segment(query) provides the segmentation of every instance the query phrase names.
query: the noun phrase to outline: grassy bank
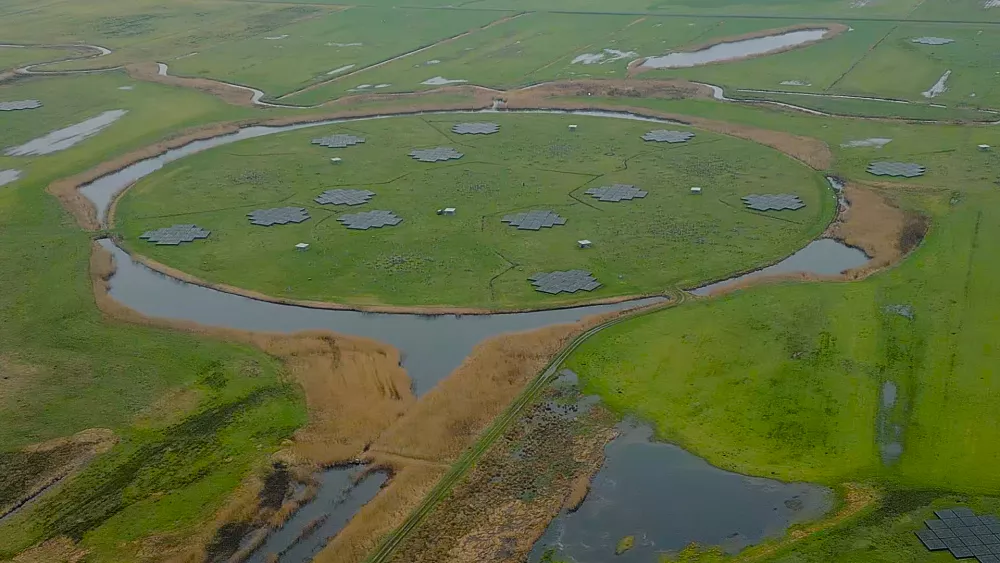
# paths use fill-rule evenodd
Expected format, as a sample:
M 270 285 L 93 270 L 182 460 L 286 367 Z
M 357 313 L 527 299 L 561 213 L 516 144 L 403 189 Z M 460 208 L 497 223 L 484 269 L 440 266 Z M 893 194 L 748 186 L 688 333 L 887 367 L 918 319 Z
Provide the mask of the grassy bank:
M 722 298 L 697 302 L 618 325 L 585 343 L 567 363 L 582 376 L 588 390 L 599 392 L 616 411 L 634 413 L 654 423 L 661 435 L 707 458 L 715 465 L 753 474 L 834 483 L 868 478 L 906 489 L 933 489 L 975 494 L 997 494 L 1000 481 L 986 466 L 999 454 L 1000 417 L 990 406 L 998 395 L 993 375 L 996 308 L 987 295 L 1000 273 L 989 261 L 980 259 L 994 247 L 996 195 L 975 190 L 960 194 L 943 190 L 899 196 L 934 216 L 934 225 L 924 244 L 902 265 L 863 282 L 847 284 L 783 284 L 742 291 Z M 879 455 L 887 440 L 877 433 L 879 411 L 900 427 L 902 453 L 897 462 Z M 894 404 L 884 404 L 879 389 L 889 381 L 899 390 Z
M 131 83 L 123 75 L 111 74 L 67 79 L 36 79 L 0 87 L 3 99 L 39 98 L 45 103 L 33 122 L 18 115 L 3 115 L 5 131 L 23 140 L 78 122 L 83 108 L 127 109 L 129 113 L 108 129 L 73 148 L 44 157 L 0 159 L 0 166 L 25 169 L 25 178 L 0 189 L 0 220 L 4 234 L 0 242 L 0 287 L 0 370 L 4 376 L 0 396 L 0 453 L 4 467 L 24 469 L 22 446 L 96 427 L 112 429 L 120 443 L 69 482 L 0 526 L 0 557 L 7 557 L 40 540 L 65 535 L 80 540 L 94 561 L 135 560 L 137 550 L 150 549 L 141 540 L 156 532 L 165 551 L 198 530 L 198 526 L 305 418 L 299 392 L 284 383 L 280 363 L 254 349 L 163 330 L 121 325 L 106 321 L 96 309 L 89 271 L 91 240 L 45 190 L 48 183 L 117 154 L 150 143 L 173 130 L 242 114 L 210 97 L 182 90 L 142 85 L 129 92 L 116 89 Z M 4 495 L 19 495 L 17 488 L 3 488 Z
M 674 285 L 688 286 L 777 260 L 797 249 L 821 231 L 832 215 L 833 199 L 822 176 L 782 154 L 756 144 L 699 130 L 691 142 L 675 145 L 643 142 L 641 135 L 658 125 L 624 120 L 575 116 L 489 116 L 502 127 L 498 134 L 485 136 L 454 135 L 451 126 L 468 118 L 449 116 L 366 121 L 283 134 L 224 147 L 185 159 L 144 180 L 124 196 L 116 212 L 116 228 L 130 249 L 200 278 L 283 297 L 363 304 L 523 307 L 656 292 Z M 525 279 L 536 271 L 589 269 L 605 287 L 569 297 L 538 294 Z M 195 223 L 214 232 L 208 240 L 176 247 L 155 246 L 138 239 L 141 233 L 177 223 Z M 739 197 L 753 193 L 793 193 L 807 205 L 800 211 L 756 213 L 746 211 Z M 266 228 L 250 224 L 245 214 L 258 208 L 305 206 L 313 218 L 303 223 Z M 568 224 L 536 232 L 518 230 L 500 222 L 504 215 L 536 209 L 556 211 Z M 367 231 L 348 231 L 336 218 L 372 209 L 392 210 L 404 219 L 400 225 Z M 366 189 L 377 193 L 369 204 L 350 207 L 315 204 L 313 198 L 330 188 Z M 603 204 L 584 193 L 588 188 L 631 183 L 650 193 L 645 199 Z M 454 146 L 466 155 L 460 160 L 434 165 L 415 161 L 406 154 L 415 147 Z M 367 138 L 367 143 L 344 149 L 327 149 L 310 144 L 310 138 L 344 132 Z M 439 217 L 434 210 L 450 205 L 459 209 L 455 217 Z M 578 250 L 576 240 L 594 240 L 594 249 Z M 307 253 L 293 252 L 298 241 L 313 245 Z M 688 188 L 703 185 L 706 195 L 692 197 Z M 334 167 L 327 159 L 340 155 L 345 161 Z M 579 132 L 568 131 L 569 123 L 579 123 Z

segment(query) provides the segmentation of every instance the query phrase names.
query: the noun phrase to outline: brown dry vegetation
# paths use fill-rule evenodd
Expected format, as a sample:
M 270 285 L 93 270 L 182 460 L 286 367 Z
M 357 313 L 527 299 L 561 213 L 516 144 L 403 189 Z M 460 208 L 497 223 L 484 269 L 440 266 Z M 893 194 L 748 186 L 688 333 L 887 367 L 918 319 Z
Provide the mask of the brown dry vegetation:
M 294 441 L 277 457 L 294 465 L 293 471 L 305 471 L 358 458 L 375 438 L 395 421 L 414 401 L 408 377 L 399 365 L 399 354 L 394 348 L 370 340 L 316 331 L 289 335 L 260 333 L 202 327 L 193 323 L 150 319 L 117 303 L 107 294 L 107 282 L 114 270 L 113 257 L 95 243 L 91 264 L 95 298 L 100 310 L 113 319 L 151 326 L 160 326 L 197 333 L 209 337 L 253 345 L 284 361 L 289 376 L 304 388 L 310 421 L 296 433 Z M 234 523 L 279 524 L 278 514 L 290 514 L 290 506 L 263 510 L 259 500 L 265 483 L 260 475 L 251 475 L 215 518 L 215 524 L 203 528 L 196 538 L 185 538 L 185 548 L 169 557 L 170 561 L 194 561 L 204 559 L 206 546 L 225 525 Z M 162 538 L 151 538 L 162 554 L 166 545 L 180 543 Z
M 149 319 L 115 302 L 107 293 L 107 280 L 115 269 L 111 255 L 96 243 L 91 267 L 99 309 L 115 319 L 196 332 L 211 337 L 252 344 L 285 361 L 291 377 L 304 388 L 309 412 L 309 423 L 295 435 L 295 441 L 282 453 L 284 460 L 296 467 L 315 467 L 362 457 L 374 467 L 388 469 L 393 476 L 387 485 L 319 555 L 318 562 L 360 561 L 384 534 L 398 526 L 448 469 L 448 463 L 471 445 L 499 413 L 571 338 L 619 313 L 590 317 L 577 323 L 497 337 L 480 344 L 463 364 L 429 393 L 416 402 L 396 350 L 368 340 L 310 331 L 293 335 L 260 334 L 226 329 L 210 329 L 189 323 Z M 280 524 L 279 514 L 290 514 L 290 506 L 262 512 L 257 500 L 264 485 L 260 475 L 252 475 L 215 518 L 215 522 L 170 561 L 189 562 L 204 556 L 205 547 L 225 524 L 251 523 L 250 528 Z M 563 500 L 554 500 L 556 512 Z M 545 518 L 537 521 L 544 530 Z
M 83 560 L 88 552 L 79 549 L 70 538 L 54 538 L 28 550 L 13 558 L 12 563 L 77 563 Z
M 552 326 L 528 332 L 499 336 L 480 343 L 458 369 L 432 389 L 408 412 L 373 444 L 371 450 L 419 459 L 449 462 L 457 458 L 506 407 L 552 358 L 575 336 L 598 322 L 599 317 L 584 320 L 579 323 Z
M 863 250 L 872 260 L 860 268 L 849 270 L 840 275 L 817 275 L 802 273 L 781 274 L 753 277 L 723 286 L 712 292 L 709 296 L 717 296 L 761 284 L 785 281 L 824 281 L 828 282 L 860 280 L 897 263 L 922 240 L 928 226 L 927 219 L 922 215 L 901 210 L 891 200 L 871 186 L 850 183 L 845 188 L 845 196 L 850 204 L 849 209 L 841 213 L 822 235 L 839 240 L 850 246 Z
M 460 367 L 425 395 L 373 444 L 366 457 L 375 465 L 390 468 L 394 476 L 385 489 L 354 518 L 335 540 L 329 544 L 316 561 L 324 563 L 344 563 L 361 560 L 377 543 L 378 538 L 399 526 L 430 490 L 452 461 L 474 443 L 476 439 L 567 342 L 586 330 L 621 313 L 610 313 L 584 319 L 576 323 L 549 327 L 532 331 L 494 337 L 478 345 Z
M 854 183 L 848 183 L 844 189 L 844 194 L 850 206 L 827 230 L 825 235 L 840 240 L 846 244 L 861 249 L 873 259 L 865 267 L 866 272 L 878 270 L 896 262 L 911 248 L 905 248 L 899 243 L 907 223 L 906 214 L 873 188 Z M 861 272 L 856 272 L 852 279 L 856 279 Z
M 761 56 L 768 56 L 791 50 L 803 48 L 834 37 L 848 30 L 848 26 L 839 23 L 808 24 L 804 23 L 784 27 L 757 31 L 716 39 L 691 46 L 679 47 L 677 51 L 692 52 L 700 51 L 721 43 L 728 43 L 787 33 L 793 31 L 813 29 L 825 29 L 826 33 L 819 39 L 794 45 L 789 47 L 748 57 L 741 58 L 741 60 L 755 58 Z M 633 61 L 629 66 L 629 77 L 648 71 L 657 69 L 642 66 L 646 59 L 645 57 Z M 727 59 L 708 64 L 717 64 L 729 62 L 733 59 Z
M 252 99 L 254 95 L 252 91 L 240 88 L 218 81 L 210 79 L 181 77 L 170 75 L 160 75 L 157 63 L 148 62 L 128 64 L 125 68 L 130 77 L 134 79 L 197 90 L 216 96 L 229 104 L 247 107 L 253 107 Z
M 549 408 L 551 402 L 566 399 L 565 390 L 550 388 L 542 399 L 533 405 L 482 458 L 471 472 L 404 541 L 393 561 L 420 562 L 481 562 L 523 561 L 551 520 L 570 499 L 579 496 L 580 482 L 587 482 L 603 463 L 603 447 L 614 435 L 614 417 L 600 405 L 573 417 Z M 578 397 L 578 392 L 571 388 L 569 397 Z

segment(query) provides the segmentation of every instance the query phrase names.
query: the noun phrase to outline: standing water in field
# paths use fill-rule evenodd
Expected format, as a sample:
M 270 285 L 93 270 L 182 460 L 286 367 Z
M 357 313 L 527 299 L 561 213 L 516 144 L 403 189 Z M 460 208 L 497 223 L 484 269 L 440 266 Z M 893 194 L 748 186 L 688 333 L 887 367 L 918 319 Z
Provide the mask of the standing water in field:
M 284 524 L 270 535 L 264 543 L 247 559 L 247 563 L 270 563 L 274 561 L 282 563 L 305 563 L 312 560 L 340 530 L 344 528 L 358 510 L 373 498 L 388 479 L 388 475 L 382 471 L 359 475 L 363 469 L 358 466 L 328 468 L 319 475 L 318 493 L 316 497 L 303 506 Z
M 762 269 L 695 289 L 691 291 L 694 295 L 705 296 L 739 283 L 756 278 L 786 274 L 837 275 L 847 270 L 859 267 L 871 260 L 864 252 L 832 239 L 823 238 L 810 242 L 807 246 L 778 263 Z
M 68 127 L 58 130 L 19 146 L 9 148 L 4 152 L 8 156 L 33 156 L 46 155 L 67 149 L 98 133 L 112 124 L 126 114 L 127 110 L 114 110 L 105 112 L 98 116 Z
M 952 71 L 946 71 L 930 89 L 921 94 L 926 98 L 933 98 L 944 93 L 948 90 L 946 83 L 950 76 Z
M 13 182 L 19 179 L 22 173 L 18 170 L 0 170 L 0 187 Z
M 723 61 L 741 59 L 787 49 L 806 43 L 819 40 L 827 33 L 828 29 L 807 29 L 768 36 L 729 42 L 720 43 L 700 50 L 689 52 L 675 52 L 662 56 L 647 58 L 640 66 L 652 68 L 685 68 L 703 65 Z
M 655 561 L 661 553 L 679 551 L 694 542 L 702 546 L 719 546 L 729 555 L 767 538 L 778 537 L 792 524 L 818 518 L 832 508 L 833 494 L 824 487 L 803 483 L 789 483 L 737 474 L 714 467 L 702 459 L 674 445 L 654 441 L 651 427 L 626 423 L 621 434 L 605 448 L 606 460 L 591 484 L 587 497 L 576 511 L 562 514 L 554 520 L 532 550 L 529 561 L 538 563 L 549 549 L 573 563 L 601 563 L 609 561 L 632 563 Z M 631 548 L 616 556 L 619 541 L 630 536 L 635 540 Z

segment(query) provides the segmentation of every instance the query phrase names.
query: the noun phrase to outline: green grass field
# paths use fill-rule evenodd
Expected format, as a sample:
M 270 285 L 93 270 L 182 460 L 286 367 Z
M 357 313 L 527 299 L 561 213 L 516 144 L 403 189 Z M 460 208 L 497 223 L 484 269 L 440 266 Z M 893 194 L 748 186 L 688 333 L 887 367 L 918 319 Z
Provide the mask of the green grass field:
M 210 97 L 182 90 L 140 84 L 131 92 L 116 89 L 131 82 L 119 74 L 36 80 L 0 87 L 2 99 L 41 98 L 45 103 L 34 124 L 16 112 L 0 114 L 0 126 L 18 142 L 80 120 L 88 112 L 112 108 L 129 110 L 129 114 L 107 130 L 72 149 L 39 158 L 0 158 L 0 168 L 26 169 L 26 178 L 0 189 L 0 285 L 5 289 L 0 297 L 0 465 L 16 462 L 20 447 L 95 427 L 113 429 L 122 442 L 69 483 L 0 528 L 0 560 L 42 540 L 67 533 L 92 552 L 87 561 L 134 561 L 142 540 L 154 532 L 183 538 L 213 513 L 249 472 L 261 466 L 276 446 L 304 421 L 305 412 L 298 390 L 284 383 L 280 364 L 256 350 L 169 331 L 122 325 L 105 320 L 95 307 L 89 271 L 91 240 L 44 190 L 48 183 L 195 123 L 247 115 Z
M 833 198 L 822 176 L 778 152 L 749 142 L 700 131 L 690 143 L 677 145 L 646 143 L 640 137 L 656 124 L 581 116 L 477 116 L 499 122 L 502 132 L 485 137 L 451 134 L 451 125 L 470 118 L 457 115 L 370 121 L 296 132 L 246 142 L 193 157 L 139 183 L 119 204 L 115 223 L 130 249 L 206 279 L 279 296 L 352 303 L 516 307 L 658 292 L 674 286 L 688 287 L 778 260 L 817 235 L 831 218 Z M 552 297 L 535 292 L 525 278 L 536 271 L 588 269 L 606 286 L 594 292 Z M 144 232 L 178 223 L 195 223 L 214 232 L 209 240 L 177 247 L 154 246 L 136 238 Z M 808 205 L 796 212 L 751 213 L 744 209 L 739 197 L 753 193 L 795 193 Z M 245 214 L 257 208 L 307 206 L 313 218 L 301 224 L 264 228 L 250 224 Z M 398 227 L 352 232 L 336 221 L 337 216 L 373 209 L 393 210 L 405 220 Z M 534 209 L 554 210 L 569 223 L 537 232 L 519 231 L 499 221 L 504 215 Z M 321 206 L 311 201 L 322 191 L 337 187 L 369 189 L 378 194 L 365 206 Z M 583 193 L 587 188 L 629 183 L 651 192 L 645 199 L 619 203 L 600 203 Z M 435 164 L 420 163 L 406 156 L 412 147 L 454 146 L 466 154 L 461 160 Z M 364 145 L 336 150 L 310 145 L 309 139 L 333 133 L 354 133 L 368 139 Z M 437 217 L 435 210 L 449 205 L 459 209 L 456 217 Z M 297 241 L 313 244 L 308 253 L 293 252 Z M 691 186 L 702 185 L 707 193 L 700 197 L 688 194 Z M 593 240 L 596 248 L 584 251 L 574 241 Z M 271 156 L 277 165 L 263 168 L 255 164 Z M 327 158 L 342 155 L 345 163 L 332 167 Z M 578 132 L 569 132 L 568 123 L 579 123 Z M 249 260 L 263 267 L 245 268 Z
M 453 8 L 438 0 L 373 0 L 362 7 L 327 1 L 138 0 L 132 3 L 8 0 L 0 4 L 0 43 L 102 45 L 115 52 L 107 57 L 61 63 L 52 69 L 78 69 L 166 61 L 173 73 L 245 83 L 275 97 L 360 69 L 432 45 L 424 51 L 288 97 L 289 104 L 325 103 L 367 83 L 389 93 L 428 89 L 422 82 L 436 76 L 505 88 L 572 78 L 623 78 L 631 55 L 603 64 L 573 63 L 578 56 L 608 48 L 650 56 L 724 37 L 801 23 L 840 22 L 855 29 L 825 43 L 757 59 L 640 76 L 689 78 L 727 87 L 893 97 L 921 102 L 913 105 L 782 95 L 767 98 L 846 115 L 895 117 L 893 121 L 815 117 L 764 107 L 696 100 L 613 99 L 615 103 L 794 133 L 824 140 L 836 158 L 829 172 L 852 179 L 882 181 L 903 206 L 929 215 L 933 225 L 923 245 L 906 262 L 859 283 L 771 285 L 709 300 L 698 300 L 613 327 L 586 342 L 567 362 L 613 409 L 652 421 L 659 434 L 722 467 L 757 475 L 831 484 L 863 480 L 881 489 L 885 498 L 855 518 L 768 556 L 773 563 L 944 563 L 950 556 L 925 552 L 912 534 L 934 508 L 960 504 L 995 512 L 1000 508 L 1000 433 L 996 288 L 1000 275 L 993 253 L 1000 239 L 1000 159 L 976 144 L 1000 145 L 998 127 L 906 123 L 907 119 L 982 119 L 976 108 L 1000 108 L 996 84 L 999 7 L 986 9 L 983 0 L 705 0 L 539 0 L 474 0 Z M 646 145 L 638 136 L 662 125 L 597 118 L 493 114 L 487 117 L 426 116 L 353 123 L 289 133 L 230 145 L 177 162 L 142 182 L 120 203 L 115 230 L 128 248 L 200 277 L 280 296 L 369 304 L 534 307 L 690 286 L 781 258 L 816 236 L 832 216 L 832 199 L 821 175 L 762 145 L 701 131 L 689 145 Z M 270 455 L 307 420 L 302 391 L 288 384 L 281 363 L 254 349 L 172 331 L 112 323 L 96 309 L 89 272 L 91 239 L 45 190 L 47 184 L 198 125 L 303 112 L 238 108 L 203 93 L 134 81 L 121 71 L 59 78 L 32 78 L 0 83 L 0 100 L 40 99 L 42 109 L 0 113 L 0 150 L 114 109 L 128 110 L 124 118 L 75 147 L 40 158 L 0 156 L 0 169 L 24 170 L 24 178 L 0 188 L 0 504 L 15 497 L 27 460 L 22 447 L 92 428 L 111 428 L 121 442 L 79 474 L 0 525 L 0 560 L 51 537 L 68 536 L 99 563 L 156 560 L 160 543 L 177 544 L 199 531 L 249 474 L 267 469 Z M 567 298 L 536 294 L 525 279 L 531 272 L 590 268 L 606 286 L 593 294 Z M 210 239 L 174 248 L 153 246 L 136 238 L 145 230 L 190 221 L 215 231 Z M 739 196 L 754 192 L 796 192 L 808 205 L 801 212 L 763 215 L 740 210 Z M 566 226 L 535 233 L 515 230 L 498 222 L 503 213 L 535 207 L 550 208 L 570 219 Z M 348 232 L 335 217 L 369 209 L 392 209 L 405 218 L 400 226 L 372 232 Z M 307 206 L 313 218 L 300 226 L 252 227 L 244 215 L 253 208 Z M 645 200 L 603 205 L 582 194 L 586 187 L 632 182 L 651 193 Z M 369 205 L 345 209 L 312 203 L 318 192 L 337 187 L 370 189 L 378 194 Z M 906 181 L 869 177 L 864 169 L 874 159 L 926 164 L 927 175 Z M 67 50 L 0 48 L 0 70 L 64 56 Z M 467 156 L 435 166 L 411 161 L 410 148 L 454 145 Z M 337 131 L 368 136 L 368 143 L 341 151 L 314 147 L 308 140 Z M 883 461 L 881 420 L 901 426 L 902 454 L 894 464 Z M 498 136 L 464 137 L 450 134 L 451 123 L 469 120 L 501 123 Z M 931 100 L 920 95 L 949 69 L 948 90 Z M 879 392 L 887 381 L 898 387 L 897 402 L 886 411 Z M 923 35 L 955 38 L 954 44 L 931 47 L 909 41 Z M 882 148 L 844 146 L 875 137 L 893 139 Z M 445 205 L 459 208 L 454 218 L 434 214 Z M 886 307 L 909 305 L 912 321 Z M 596 242 L 589 252 L 574 247 L 581 237 Z M 686 194 L 694 184 L 707 188 L 700 199 Z M 372 112 L 395 102 L 365 101 Z M 291 246 L 311 242 L 304 254 Z
M 997 399 L 994 340 L 996 308 L 988 296 L 1000 273 L 988 259 L 995 241 L 997 195 L 989 182 L 952 182 L 939 178 L 937 185 L 918 192 L 897 192 L 905 205 L 932 215 L 933 227 L 925 243 L 903 264 L 863 282 L 844 284 L 780 284 L 746 290 L 716 299 L 695 302 L 617 325 L 585 343 L 568 361 L 568 366 L 580 373 L 588 391 L 599 393 L 614 409 L 653 421 L 662 437 L 680 444 L 720 466 L 751 474 L 828 483 L 869 480 L 908 498 L 928 490 L 907 512 L 924 508 L 946 490 L 969 495 L 999 495 L 1000 479 L 987 467 L 999 454 L 1000 418 L 991 406 Z M 918 520 L 900 517 L 887 499 L 885 508 L 837 531 L 835 537 L 820 536 L 774 561 L 933 561 L 908 532 L 921 526 Z M 903 452 L 897 463 L 883 463 L 878 432 L 880 389 L 887 380 L 899 388 L 895 407 L 882 415 L 901 425 Z M 887 536 L 907 549 L 872 558 L 861 547 L 844 548 L 852 542 L 869 542 L 871 536 Z M 912 321 L 886 308 L 906 304 L 915 312 Z M 984 155 L 975 167 L 984 170 L 996 157 Z M 974 156 L 954 157 L 972 168 Z

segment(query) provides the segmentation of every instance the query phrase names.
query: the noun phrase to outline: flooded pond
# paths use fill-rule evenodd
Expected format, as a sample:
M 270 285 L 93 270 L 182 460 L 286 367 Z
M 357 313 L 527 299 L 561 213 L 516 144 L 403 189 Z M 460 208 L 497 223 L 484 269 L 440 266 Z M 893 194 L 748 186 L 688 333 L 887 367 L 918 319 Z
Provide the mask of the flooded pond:
M 432 85 L 436 86 L 454 84 L 465 83 L 469 81 L 462 79 L 448 79 L 441 76 L 437 76 L 426 80 L 420 83 L 423 85 Z
M 198 322 L 202 325 L 256 331 L 289 333 L 307 330 L 321 329 L 374 339 L 395 346 L 401 353 L 403 366 L 412 380 L 414 392 L 420 396 L 457 368 L 479 342 L 498 334 L 534 329 L 554 324 L 574 322 L 588 315 L 633 308 L 661 301 L 661 297 L 621 303 L 536 312 L 487 315 L 424 315 L 369 313 L 341 310 L 318 309 L 264 302 L 187 283 L 165 276 L 131 260 L 128 254 L 104 238 L 99 244 L 114 254 L 117 270 L 109 281 L 111 297 L 132 309 L 151 317 Z
M 39 156 L 65 150 L 99 133 L 126 114 L 126 110 L 117 109 L 111 111 L 107 111 L 98 116 L 65 128 L 28 142 L 20 146 L 8 148 L 4 153 L 8 156 Z
M 21 177 L 21 171 L 10 169 L 5 170 L 0 170 L 0 186 L 5 186 L 3 185 L 9 184 L 17 180 Z
M 843 148 L 853 148 L 870 147 L 880 149 L 894 140 L 890 138 L 869 138 L 867 139 L 854 140 L 845 142 L 840 145 Z
M 126 114 L 128 110 L 113 110 L 105 112 L 98 116 L 68 127 L 53 132 L 19 146 L 6 149 L 5 154 L 9 156 L 37 156 L 50 154 L 67 149 L 98 133 L 112 124 Z
M 951 70 L 947 70 L 937 81 L 937 82 L 926 91 L 922 92 L 922 95 L 926 98 L 934 98 L 946 92 L 948 89 L 946 84 L 952 72 Z
M 818 275 L 838 275 L 849 269 L 860 267 L 871 259 L 863 252 L 832 239 L 823 238 L 810 242 L 807 246 L 778 263 L 756 271 L 701 287 L 691 291 L 693 295 L 706 296 L 726 287 L 757 278 L 777 275 L 798 273 Z
M 590 491 L 578 510 L 558 516 L 533 548 L 529 561 L 538 563 L 548 549 L 572 563 L 602 563 L 613 560 L 624 563 L 645 563 L 658 560 L 659 554 L 679 551 L 693 542 L 703 546 L 720 546 L 726 553 L 733 554 L 766 538 L 780 537 L 789 525 L 818 518 L 832 508 L 834 497 L 831 491 L 823 487 L 802 483 L 789 483 L 741 475 L 723 470 L 674 445 L 653 441 L 653 432 L 647 425 L 624 424 L 622 433 L 605 448 L 606 461 L 592 482 Z M 620 555 L 615 555 L 618 542 L 628 536 L 634 537 L 634 546 Z
M 261 546 L 246 561 L 250 563 L 308 563 L 327 545 L 331 539 L 345 527 L 357 511 L 375 496 L 389 478 L 385 472 L 374 472 L 363 475 L 364 466 L 348 466 L 328 469 L 317 475 L 318 493 L 315 498 L 303 506 L 279 529 L 273 532 Z
M 642 67 L 657 68 L 686 68 L 724 61 L 740 59 L 766 54 L 787 49 L 810 42 L 820 40 L 829 31 L 826 29 L 806 29 L 768 36 L 736 41 L 719 43 L 701 50 L 689 52 L 674 52 L 662 56 L 650 57 L 641 63 Z
M 901 425 L 891 422 L 892 412 L 896 406 L 898 389 L 896 384 L 891 381 L 885 381 L 881 389 L 881 400 L 877 417 L 877 433 L 881 460 L 884 465 L 892 465 L 896 463 L 903 452 L 902 439 L 903 431 Z

